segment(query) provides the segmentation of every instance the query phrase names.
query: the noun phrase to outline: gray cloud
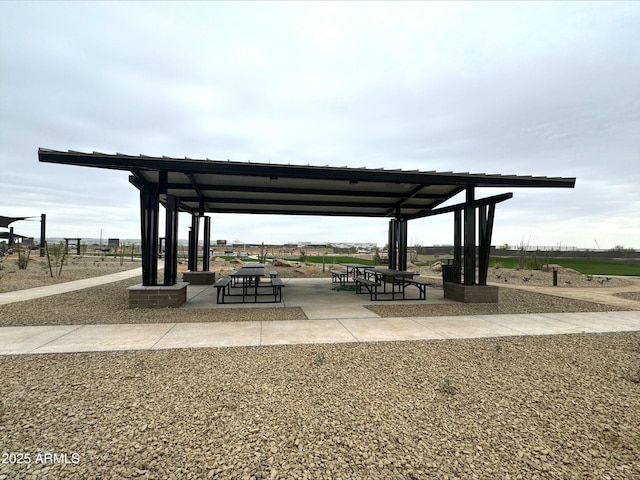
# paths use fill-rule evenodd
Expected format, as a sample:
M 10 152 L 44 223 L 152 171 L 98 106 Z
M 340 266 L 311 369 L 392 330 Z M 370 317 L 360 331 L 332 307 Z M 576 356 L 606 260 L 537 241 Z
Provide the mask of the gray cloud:
M 497 3 L 124 3 L 5 3 L 0 4 L 0 166 L 4 216 L 50 213 L 50 232 L 95 236 L 96 228 L 110 229 L 116 237 L 138 237 L 137 191 L 127 183 L 127 174 L 37 163 L 37 147 L 203 158 L 473 172 L 578 177 L 576 190 L 519 190 L 512 200 L 498 206 L 494 243 L 517 243 L 524 235 L 548 243 L 593 247 L 594 228 L 603 247 L 619 244 L 640 246 L 640 225 L 632 220 L 638 210 L 640 103 L 640 5 L 631 2 Z M 215 215 L 214 234 L 250 241 L 346 240 L 386 242 L 386 222 L 348 219 L 268 218 L 250 219 Z M 424 219 L 411 224 L 409 237 L 420 243 L 450 243 L 449 219 Z

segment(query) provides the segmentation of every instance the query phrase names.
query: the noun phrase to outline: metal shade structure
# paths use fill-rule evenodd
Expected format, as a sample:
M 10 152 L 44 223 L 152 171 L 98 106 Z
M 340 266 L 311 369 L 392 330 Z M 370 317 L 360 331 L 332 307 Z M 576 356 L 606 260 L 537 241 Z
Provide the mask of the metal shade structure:
M 0 228 L 9 228 L 10 224 L 17 221 L 24 220 L 25 220 L 33 217 L 12 217 L 0 216 Z
M 141 222 L 143 246 L 143 284 L 155 285 L 154 257 L 157 257 L 158 204 L 164 205 L 167 213 L 167 257 L 165 263 L 165 285 L 175 284 L 175 272 L 169 263 L 176 262 L 172 256 L 177 244 L 177 212 L 189 212 L 192 216 L 192 230 L 197 236 L 190 238 L 191 248 L 197 248 L 198 219 L 208 213 L 228 213 L 364 217 L 389 218 L 389 268 L 406 268 L 407 221 L 440 213 L 454 212 L 457 231 L 461 229 L 460 212 L 464 212 L 465 248 L 465 269 L 473 269 L 473 278 L 465 275 L 465 283 L 475 283 L 475 224 L 475 210 L 483 211 L 479 226 L 481 246 L 488 250 L 491 234 L 495 204 L 512 197 L 511 193 L 485 199 L 475 199 L 475 192 L 478 187 L 529 188 L 574 188 L 575 178 L 404 170 L 399 170 L 241 162 L 218 160 L 124 155 L 95 152 L 59 151 L 40 148 L 37 154 L 41 162 L 130 171 L 130 182 L 141 191 Z M 444 202 L 465 191 L 465 203 L 438 209 Z M 480 272 L 480 284 L 487 280 Z M 481 257 L 488 259 L 488 254 L 483 251 Z
M 131 171 L 130 181 L 139 189 L 160 188 L 160 201 L 164 203 L 167 195 L 177 196 L 179 209 L 193 214 L 216 213 L 234 213 L 402 218 L 409 219 L 427 216 L 430 211 L 472 185 L 479 187 L 550 187 L 573 188 L 575 178 L 560 178 L 477 174 L 428 171 L 309 166 L 211 160 L 180 159 L 167 157 L 134 156 L 121 154 L 88 153 L 39 149 L 39 158 L 42 162 Z

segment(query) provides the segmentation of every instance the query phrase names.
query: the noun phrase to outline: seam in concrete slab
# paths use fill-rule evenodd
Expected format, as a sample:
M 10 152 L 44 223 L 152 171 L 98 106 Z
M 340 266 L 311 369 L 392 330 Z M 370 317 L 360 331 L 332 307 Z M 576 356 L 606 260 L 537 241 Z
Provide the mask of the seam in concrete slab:
M 434 335 L 436 335 L 440 337 L 442 337 L 442 335 L 434 330 L 433 330 L 417 321 L 415 318 L 410 318 L 410 320 L 420 327 Z
M 36 350 L 45 347 L 50 344 L 66 336 L 78 331 L 79 330 L 86 326 L 87 325 L 79 325 L 77 327 L 45 343 L 36 347 L 28 352 L 28 354 L 32 354 L 37 353 Z
M 499 327 L 505 328 L 513 331 L 515 335 L 528 335 L 528 334 L 509 325 L 492 320 L 487 318 L 482 318 L 484 319 L 479 319 L 486 321 L 495 325 Z M 479 315 L 474 315 L 474 317 L 479 317 Z
M 154 350 L 156 345 L 164 338 L 175 328 L 177 324 L 175 323 L 173 323 L 169 329 L 165 331 L 165 333 L 158 338 L 148 349 L 149 350 Z
M 546 314 L 542 314 L 543 317 L 549 320 L 560 322 L 566 325 L 576 328 L 576 327 L 581 329 L 583 333 L 597 333 L 597 330 L 579 323 L 575 323 L 568 320 L 563 320 L 562 316 L 558 317 L 551 317 Z
M 357 343 L 361 343 L 361 342 L 346 326 L 342 323 L 341 319 L 337 318 L 335 320 L 346 330 Z

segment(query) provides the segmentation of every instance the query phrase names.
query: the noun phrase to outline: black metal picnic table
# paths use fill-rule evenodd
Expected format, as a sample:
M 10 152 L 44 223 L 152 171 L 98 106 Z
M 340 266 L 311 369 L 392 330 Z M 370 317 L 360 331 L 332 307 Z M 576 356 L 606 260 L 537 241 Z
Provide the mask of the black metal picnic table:
M 265 277 L 266 273 L 264 265 L 262 267 L 244 266 L 240 269 L 229 274 L 229 276 L 236 280 L 241 279 L 242 283 L 242 295 L 243 301 L 244 303 L 247 296 L 254 296 L 254 302 L 257 302 L 258 295 L 258 289 L 261 277 Z M 253 294 L 249 294 L 249 289 L 253 286 Z
M 347 277 L 351 277 L 355 281 L 356 277 L 364 275 L 364 271 L 367 269 L 374 268 L 369 265 L 353 263 L 342 263 L 340 264 L 346 268 Z
M 383 287 L 383 293 L 387 293 L 386 288 L 387 282 L 391 283 L 391 289 L 392 299 L 396 300 L 394 295 L 399 292 L 404 300 L 405 278 L 412 278 L 420 274 L 418 272 L 402 270 L 397 270 L 385 268 L 380 268 L 370 267 L 365 270 L 365 275 L 374 276 L 377 282 L 381 282 Z M 398 287 L 397 293 L 396 291 L 396 285 Z

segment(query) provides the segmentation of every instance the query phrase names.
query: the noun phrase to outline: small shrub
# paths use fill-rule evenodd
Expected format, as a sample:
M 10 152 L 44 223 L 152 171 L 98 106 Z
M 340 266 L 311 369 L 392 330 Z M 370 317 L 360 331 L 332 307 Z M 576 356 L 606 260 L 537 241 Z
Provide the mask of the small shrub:
M 321 365 L 325 363 L 325 357 L 323 353 L 321 352 L 315 355 L 311 363 L 313 364 L 311 365 L 317 366 Z
M 26 270 L 28 267 L 30 254 L 31 250 L 29 249 L 23 250 L 19 245 L 18 248 L 18 258 L 17 262 L 19 270 Z
M 458 391 L 458 390 L 450 377 L 443 377 L 440 381 L 439 390 L 450 395 L 455 395 Z
M 631 367 L 627 370 L 626 375 L 627 379 L 634 383 L 639 384 L 640 384 L 640 365 L 636 365 L 632 367 Z

